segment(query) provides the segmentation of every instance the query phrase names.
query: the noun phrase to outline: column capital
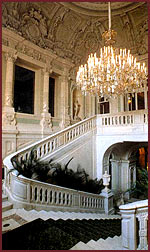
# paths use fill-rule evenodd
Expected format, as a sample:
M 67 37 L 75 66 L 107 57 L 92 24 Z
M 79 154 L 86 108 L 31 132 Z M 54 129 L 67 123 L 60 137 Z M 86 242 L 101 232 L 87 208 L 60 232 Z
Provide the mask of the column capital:
M 16 60 L 18 56 L 17 57 L 17 52 L 15 51 L 11 52 L 6 52 L 5 55 L 6 61 L 11 62 L 13 62 L 13 64 Z
M 42 70 L 44 75 L 48 75 L 52 73 L 53 72 L 52 65 L 48 64 L 50 65 L 46 65 Z

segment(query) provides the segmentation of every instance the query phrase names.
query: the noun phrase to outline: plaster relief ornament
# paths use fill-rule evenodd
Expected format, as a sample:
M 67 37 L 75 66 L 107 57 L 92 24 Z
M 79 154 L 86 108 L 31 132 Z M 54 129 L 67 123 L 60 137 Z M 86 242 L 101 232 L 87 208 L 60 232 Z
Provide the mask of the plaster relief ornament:
M 22 25 L 21 23 L 22 28 L 22 32 L 24 36 L 28 38 L 32 41 L 36 43 L 38 42 L 42 43 L 43 39 L 47 36 L 48 32 L 47 29 L 47 24 L 46 17 L 42 15 L 42 13 L 40 7 L 37 11 L 35 8 L 31 8 L 28 12 L 23 14 L 22 19 Z
M 138 35 L 136 39 L 136 43 L 138 44 L 137 49 L 138 54 L 142 55 L 146 53 L 148 53 L 148 20 L 144 21 L 143 24 L 142 22 L 138 28 Z
M 16 115 L 7 113 L 6 115 L 6 112 L 3 116 L 3 123 L 4 125 L 15 126 L 16 125 L 16 121 L 15 116 Z
M 48 115 L 44 113 L 43 112 L 42 117 L 43 117 L 41 121 L 40 120 L 40 124 L 42 128 L 42 130 L 46 129 L 50 129 L 52 132 L 52 127 L 53 127 L 52 123 L 52 119 L 51 114 L 48 114 Z M 43 105 L 43 109 L 45 109 L 46 109 L 46 105 L 45 108 L 44 107 Z M 46 110 L 45 112 L 47 112 Z
M 6 106 L 10 106 L 10 108 L 13 104 L 12 96 L 7 95 L 6 98 Z

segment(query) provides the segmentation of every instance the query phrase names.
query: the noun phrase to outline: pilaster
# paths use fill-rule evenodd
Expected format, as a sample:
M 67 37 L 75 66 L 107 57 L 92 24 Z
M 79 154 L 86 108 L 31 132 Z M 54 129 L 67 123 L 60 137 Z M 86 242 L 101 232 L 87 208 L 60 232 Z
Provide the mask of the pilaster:
M 43 110 L 41 115 L 42 117 L 41 122 L 40 120 L 40 124 L 42 128 L 42 133 L 45 134 L 43 133 L 48 133 L 52 131 L 52 119 L 51 115 L 48 111 L 49 103 L 49 76 L 51 72 L 52 74 L 52 67 L 45 67 L 43 70 L 44 77 L 43 88 L 43 106 L 42 110 Z
M 7 52 L 6 54 L 5 52 L 6 62 L 6 72 L 5 91 L 5 96 L 4 105 L 2 113 L 2 126 L 3 130 L 17 131 L 16 130 L 16 123 L 14 107 L 13 108 L 14 98 L 14 62 L 16 61 L 17 57 L 17 56 L 16 52 Z
M 69 123 L 70 119 L 68 113 L 68 72 L 65 68 L 63 75 L 62 74 L 59 78 L 61 90 L 59 91 L 61 92 L 60 97 L 60 101 L 59 105 L 60 104 L 61 120 L 59 125 L 61 129 L 64 129 L 67 125 L 67 120 Z

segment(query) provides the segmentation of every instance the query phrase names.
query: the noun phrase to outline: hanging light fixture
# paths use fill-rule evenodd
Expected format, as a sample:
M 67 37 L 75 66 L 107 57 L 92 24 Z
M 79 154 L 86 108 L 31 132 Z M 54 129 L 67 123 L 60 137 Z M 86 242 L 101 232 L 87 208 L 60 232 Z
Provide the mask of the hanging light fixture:
M 87 92 L 91 93 L 95 95 L 110 97 L 114 97 L 122 94 L 135 92 L 135 90 L 140 89 L 144 87 L 145 83 L 147 83 L 147 70 L 144 62 L 142 65 L 135 59 L 129 51 L 131 50 L 114 48 L 113 46 L 116 41 L 116 37 L 117 33 L 111 29 L 111 14 L 110 1 L 108 5 L 109 29 L 102 34 L 105 41 L 105 46 L 100 49 L 100 55 L 99 59 L 95 54 L 90 54 L 88 59 L 87 64 L 80 66 L 76 77 L 76 82 L 78 87 L 86 94 Z

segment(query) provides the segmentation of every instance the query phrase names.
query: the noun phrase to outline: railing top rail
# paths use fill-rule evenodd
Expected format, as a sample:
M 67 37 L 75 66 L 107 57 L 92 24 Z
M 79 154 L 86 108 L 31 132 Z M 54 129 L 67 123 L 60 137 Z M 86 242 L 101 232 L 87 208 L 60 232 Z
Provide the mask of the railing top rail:
M 143 201 L 139 201 L 127 204 L 123 205 L 122 205 L 118 208 L 121 210 L 131 210 L 135 209 L 140 208 L 148 207 L 148 200 L 141 200 Z
M 107 117 L 122 116 L 134 114 L 144 114 L 144 113 L 148 114 L 148 109 L 142 109 L 144 110 L 139 110 L 127 111 L 119 112 L 116 114 L 117 113 L 113 113 L 109 114 L 111 113 L 101 114 L 97 114 L 97 117 Z

